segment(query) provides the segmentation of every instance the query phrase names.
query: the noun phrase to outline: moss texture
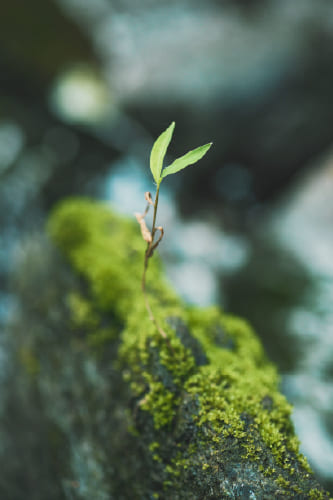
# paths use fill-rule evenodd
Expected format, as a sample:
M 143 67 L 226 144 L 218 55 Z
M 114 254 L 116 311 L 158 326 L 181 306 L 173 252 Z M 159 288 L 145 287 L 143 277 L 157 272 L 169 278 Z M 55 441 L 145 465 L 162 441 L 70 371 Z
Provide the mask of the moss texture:
M 86 341 L 97 346 L 114 339 L 115 333 L 98 328 L 98 311 L 111 311 L 124 326 L 119 333 L 118 367 L 130 388 L 135 405 L 131 416 L 132 428 L 139 432 L 142 440 L 150 440 L 147 447 L 160 480 L 152 494 L 157 498 L 238 498 L 314 498 L 313 478 L 306 460 L 298 451 L 298 443 L 290 418 L 291 408 L 278 389 L 279 380 L 276 370 L 266 358 L 260 343 L 247 323 L 240 319 L 225 315 L 216 308 L 200 309 L 186 307 L 165 282 L 158 257 L 151 260 L 148 275 L 148 287 L 152 308 L 157 319 L 169 337 L 169 344 L 165 342 L 148 316 L 140 289 L 144 246 L 135 223 L 112 214 L 108 207 L 85 200 L 73 200 L 60 205 L 49 221 L 49 235 L 88 285 L 89 298 L 73 297 L 70 302 L 73 322 L 84 325 L 87 332 Z
M 306 460 L 298 451 L 299 446 L 290 418 L 291 408 L 278 389 L 279 379 L 275 368 L 266 358 L 260 343 L 248 324 L 239 318 L 226 315 L 216 308 L 199 309 L 186 307 L 166 282 L 158 256 L 154 256 L 149 265 L 147 286 L 153 311 L 159 323 L 167 334 L 169 342 L 164 340 L 148 316 L 140 288 L 144 247 L 138 228 L 133 221 L 114 215 L 106 205 L 83 199 L 68 200 L 57 207 L 50 219 L 48 229 L 50 237 L 70 265 L 74 280 L 61 292 L 66 308 L 66 337 L 63 331 L 59 335 L 60 350 L 69 345 L 68 362 L 75 366 L 75 360 L 93 366 L 100 379 L 92 397 L 93 377 L 85 374 L 80 382 L 86 389 L 66 388 L 74 393 L 78 407 L 84 402 L 85 416 L 72 418 L 74 422 L 63 424 L 63 416 L 70 410 L 61 406 L 63 414 L 52 417 L 52 423 L 58 423 L 63 433 L 87 442 L 87 433 L 83 430 L 90 422 L 91 457 L 102 478 L 95 488 L 106 493 L 99 498 L 222 499 L 241 499 L 330 498 L 315 480 Z M 40 358 L 45 353 L 32 341 L 21 355 L 28 372 L 36 379 L 51 377 Z M 91 498 L 91 489 L 79 488 L 70 494 L 75 498 Z M 107 395 L 110 413 L 96 424 L 96 415 L 104 414 Z M 88 472 L 84 478 L 74 477 L 78 484 L 90 481 Z M 61 364 L 60 357 L 55 361 L 49 353 L 53 365 Z M 65 396 L 59 393 L 59 401 Z

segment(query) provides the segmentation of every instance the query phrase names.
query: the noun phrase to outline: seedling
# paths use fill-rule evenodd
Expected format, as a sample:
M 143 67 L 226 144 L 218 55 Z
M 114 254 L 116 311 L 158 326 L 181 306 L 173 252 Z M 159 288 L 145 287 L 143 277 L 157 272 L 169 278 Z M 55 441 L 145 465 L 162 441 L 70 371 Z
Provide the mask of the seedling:
M 161 184 L 163 179 L 169 175 L 174 174 L 200 160 L 208 151 L 212 144 L 211 142 L 188 152 L 175 160 L 168 166 L 163 169 L 163 162 L 175 128 L 175 122 L 172 122 L 170 126 L 161 134 L 155 142 L 151 151 L 150 158 L 150 167 L 156 186 L 155 202 L 153 200 L 150 192 L 145 192 L 145 198 L 147 205 L 144 214 L 136 213 L 135 215 L 137 220 L 140 225 L 142 237 L 147 244 L 144 259 L 144 266 L 141 285 L 144 296 L 146 307 L 150 318 L 155 324 L 158 330 L 163 337 L 167 340 L 167 335 L 158 324 L 151 309 L 148 298 L 146 288 L 146 276 L 149 260 L 160 243 L 163 237 L 164 233 L 162 226 L 157 226 L 156 222 L 159 194 Z M 145 219 L 151 205 L 153 208 L 153 219 L 151 232 L 147 227 Z

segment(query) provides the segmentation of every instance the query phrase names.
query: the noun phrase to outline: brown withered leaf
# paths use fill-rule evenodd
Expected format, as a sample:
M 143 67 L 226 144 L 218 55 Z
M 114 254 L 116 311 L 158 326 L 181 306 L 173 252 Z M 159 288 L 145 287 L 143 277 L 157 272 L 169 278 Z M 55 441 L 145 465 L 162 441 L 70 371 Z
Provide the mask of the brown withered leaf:
M 152 241 L 152 235 L 147 226 L 143 215 L 139 213 L 135 213 L 135 216 L 140 226 L 141 232 L 143 238 L 147 243 L 151 243 Z

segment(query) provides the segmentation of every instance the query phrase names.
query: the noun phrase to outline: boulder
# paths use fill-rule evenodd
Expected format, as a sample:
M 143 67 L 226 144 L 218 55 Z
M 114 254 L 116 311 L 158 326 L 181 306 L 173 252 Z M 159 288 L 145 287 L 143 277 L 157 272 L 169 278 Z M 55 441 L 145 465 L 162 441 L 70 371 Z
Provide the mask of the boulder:
M 8 417 L 14 408 L 21 407 L 19 445 L 16 439 L 14 420 L 4 419 L 13 432 L 0 456 L 9 480 L 0 486 L 3 499 L 7 498 L 11 479 L 20 477 L 21 492 L 34 488 L 34 499 L 50 498 L 113 499 L 328 499 L 328 495 L 316 481 L 304 456 L 299 453 L 299 444 L 290 419 L 291 407 L 279 390 L 279 377 L 252 329 L 244 320 L 226 314 L 214 307 L 204 309 L 189 307 L 180 300 L 165 279 L 160 259 L 156 254 L 148 265 L 147 290 L 155 321 L 149 319 L 140 285 L 143 266 L 144 243 L 134 222 L 116 215 L 105 205 L 84 199 L 74 199 L 61 203 L 51 215 L 48 226 L 49 238 L 35 238 L 25 249 L 14 280 L 15 288 L 21 300 L 9 329 L 8 341 L 13 359 L 9 394 L 3 412 Z M 17 461 L 29 453 L 27 470 L 18 470 Z M 30 440 L 35 445 L 27 450 L 24 444 Z

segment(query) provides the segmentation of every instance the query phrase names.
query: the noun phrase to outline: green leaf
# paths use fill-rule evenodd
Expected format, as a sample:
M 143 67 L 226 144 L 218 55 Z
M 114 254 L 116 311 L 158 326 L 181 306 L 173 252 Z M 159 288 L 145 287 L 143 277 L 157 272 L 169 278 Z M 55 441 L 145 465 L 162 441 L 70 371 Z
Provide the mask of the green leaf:
M 201 159 L 211 147 L 212 143 L 209 143 L 190 151 L 181 157 L 177 159 L 171 164 L 163 170 L 162 179 L 171 174 L 173 174 L 195 163 Z
M 164 159 L 167 149 L 172 137 L 175 125 L 175 122 L 172 122 L 170 126 L 161 134 L 155 142 L 151 151 L 150 160 L 150 168 L 155 181 L 157 184 L 162 180 L 161 173 Z

